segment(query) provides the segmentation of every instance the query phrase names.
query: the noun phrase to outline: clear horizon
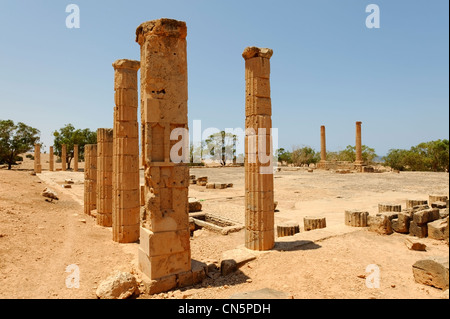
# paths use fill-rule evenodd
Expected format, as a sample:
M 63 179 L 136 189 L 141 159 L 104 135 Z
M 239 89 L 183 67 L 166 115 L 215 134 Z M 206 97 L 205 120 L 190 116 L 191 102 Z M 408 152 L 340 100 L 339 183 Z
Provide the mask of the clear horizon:
M 81 1 L 51 3 L 42 1 L 2 1 L 0 41 L 0 119 L 24 123 L 40 130 L 45 152 L 53 143 L 52 132 L 69 123 L 80 129 L 112 128 L 114 100 L 112 62 L 122 58 L 139 60 L 140 50 L 135 40 L 135 30 L 142 22 L 165 17 L 186 21 L 188 29 L 187 43 L 189 99 L 188 104 L 189 128 L 195 120 L 202 120 L 202 128 L 244 128 L 245 88 L 243 51 L 246 46 L 268 47 L 274 51 L 271 63 L 272 122 L 279 135 L 278 147 L 291 150 L 292 146 L 309 146 L 320 151 L 320 125 L 326 126 L 327 151 L 337 151 L 355 143 L 355 121 L 362 121 L 362 143 L 373 148 L 380 157 L 393 148 L 407 149 L 422 142 L 449 138 L 449 41 L 448 1 L 339 1 L 285 1 L 278 3 L 267 1 L 228 1 L 132 1 Z M 373 3 L 380 7 L 380 29 L 366 28 L 366 6 Z M 80 8 L 80 29 L 67 29 L 65 22 L 67 17 L 66 6 L 73 3 Z

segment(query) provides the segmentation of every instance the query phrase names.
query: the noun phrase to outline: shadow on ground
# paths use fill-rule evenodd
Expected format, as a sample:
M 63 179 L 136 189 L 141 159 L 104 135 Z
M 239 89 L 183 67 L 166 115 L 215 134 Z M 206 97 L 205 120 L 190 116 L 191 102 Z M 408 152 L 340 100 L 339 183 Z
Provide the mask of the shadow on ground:
M 307 250 L 312 250 L 317 249 L 323 247 L 309 240 L 294 240 L 296 241 L 288 242 L 276 242 L 274 246 L 273 250 L 282 251 L 288 251 Z

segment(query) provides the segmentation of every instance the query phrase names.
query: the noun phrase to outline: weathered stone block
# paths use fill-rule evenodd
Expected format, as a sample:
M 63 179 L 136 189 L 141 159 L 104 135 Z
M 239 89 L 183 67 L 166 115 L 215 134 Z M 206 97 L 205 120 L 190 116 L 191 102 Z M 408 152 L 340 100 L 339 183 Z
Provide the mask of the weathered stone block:
M 139 264 L 140 268 L 149 278 L 153 280 L 167 276 L 167 274 L 177 274 L 189 271 L 191 267 L 190 251 L 183 252 L 157 256 L 149 256 L 139 247 Z
M 177 274 L 177 287 L 181 288 L 183 287 L 192 286 L 194 283 L 193 274 L 191 270 L 189 270 L 189 271 Z
M 176 287 L 177 287 L 177 276 L 174 274 L 159 278 L 155 280 L 152 280 L 145 275 L 144 269 L 148 269 L 144 267 L 150 266 L 149 261 L 146 261 L 145 257 L 141 257 L 143 259 L 139 258 L 139 265 L 144 272 L 143 283 L 145 288 L 145 292 L 149 294 L 156 294 L 168 291 Z
M 201 202 L 197 201 L 189 201 L 189 212 L 198 212 L 202 210 L 202 206 Z
M 422 251 L 426 251 L 426 245 L 423 243 L 415 239 L 411 238 L 407 238 L 405 241 L 405 244 L 409 250 Z
M 409 234 L 413 236 L 415 236 L 421 238 L 427 237 L 428 233 L 428 229 L 426 224 L 422 224 L 420 225 L 413 221 L 410 222 Z
M 411 213 L 407 212 L 398 212 L 398 217 L 391 220 L 392 227 L 395 232 L 402 233 L 409 233 L 410 224 L 411 218 Z
M 439 219 L 434 221 L 427 224 L 428 230 L 428 237 L 431 238 L 441 240 L 448 238 L 448 234 L 446 237 L 446 230 L 448 226 L 448 224 L 447 220 L 443 219 Z
M 431 207 L 433 208 L 444 209 L 447 207 L 447 203 L 443 201 L 437 201 L 439 202 L 435 202 L 431 203 Z
M 429 258 L 417 261 L 412 267 L 414 278 L 416 282 L 426 285 L 435 287 L 444 290 L 449 288 L 449 260 L 448 256 L 446 257 L 429 257 Z
M 428 201 L 429 205 L 430 205 L 435 202 L 446 202 L 448 200 L 448 196 L 444 195 L 429 195 L 429 199 Z
M 292 221 L 289 221 L 285 222 L 277 224 L 277 236 L 279 237 L 292 236 L 300 232 L 300 227 L 298 222 Z
M 163 255 L 188 251 L 190 248 L 190 235 L 188 230 L 184 230 L 152 233 L 153 232 L 143 227 L 140 227 L 140 248 L 149 256 L 154 256 Z
M 326 218 L 324 217 L 317 217 L 307 216 L 305 217 L 304 218 L 304 230 L 307 231 L 313 230 L 316 229 L 325 228 L 326 226 Z
M 388 203 L 380 203 L 382 204 L 378 204 L 378 207 L 379 213 L 386 212 L 400 212 L 401 210 L 401 205 L 394 204 Z
M 139 237 L 139 223 L 133 225 L 115 226 L 114 223 L 116 223 L 116 218 L 113 212 L 113 239 L 115 242 L 126 243 L 131 243 L 137 241 Z M 139 217 L 139 209 L 138 207 L 137 214 Z
M 368 221 L 369 231 L 378 232 L 376 233 L 388 235 L 392 234 L 393 230 L 392 229 L 391 220 L 386 215 L 382 214 L 378 214 L 374 216 L 368 216 Z
M 430 209 L 422 210 L 414 212 L 413 217 L 413 221 L 418 225 L 422 225 L 435 220 L 439 219 L 440 215 L 439 214 L 439 209 L 435 208 Z
M 254 58 L 247 59 L 245 62 L 245 75 L 246 79 L 257 78 L 269 79 L 270 77 L 270 60 L 266 58 L 260 57 L 252 57 Z
M 345 225 L 351 226 L 354 227 L 366 227 L 367 225 L 367 219 L 369 215 L 369 213 L 365 211 L 353 210 L 347 210 L 349 211 L 345 211 Z
M 413 208 L 414 206 L 423 205 L 427 205 L 428 203 L 428 201 L 426 200 L 406 200 L 406 209 Z
M 187 204 L 185 211 L 181 212 L 177 212 L 172 209 L 149 210 L 150 212 L 149 216 L 147 217 L 147 221 L 151 227 L 152 231 L 156 232 L 165 231 L 174 231 L 179 230 L 188 229 L 189 225 L 188 210 Z

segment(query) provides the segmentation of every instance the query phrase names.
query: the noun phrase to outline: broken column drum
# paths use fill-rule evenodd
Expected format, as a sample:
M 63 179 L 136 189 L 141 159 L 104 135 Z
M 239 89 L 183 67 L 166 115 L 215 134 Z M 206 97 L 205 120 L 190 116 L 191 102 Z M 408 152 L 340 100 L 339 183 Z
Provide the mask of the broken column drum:
M 122 59 L 113 62 L 114 72 L 115 106 L 114 111 L 113 144 L 113 166 L 112 195 L 113 199 L 112 206 L 112 218 L 113 240 L 120 243 L 127 243 L 136 242 L 139 238 L 140 215 L 139 168 L 139 147 L 138 134 L 139 134 L 137 117 L 138 109 L 138 89 L 137 72 L 140 66 L 139 61 Z
M 145 172 L 145 215 L 140 232 L 139 266 L 143 273 L 156 282 L 170 282 L 170 286 L 181 285 L 182 278 L 192 278 L 188 204 L 189 168 L 185 163 L 189 160 L 188 137 L 181 138 L 175 129 L 188 130 L 187 107 L 188 95 L 186 41 L 187 30 L 185 22 L 169 19 L 160 19 L 143 23 L 136 30 L 136 39 L 141 49 L 141 133 L 142 158 Z M 172 148 L 177 150 L 177 145 L 184 145 L 180 159 L 180 152 L 171 152 Z
M 264 49 L 253 47 L 247 47 L 242 55 L 245 60 L 246 97 L 245 108 L 246 120 L 245 157 L 245 247 L 254 250 L 268 250 L 273 248 L 275 239 L 274 224 L 274 208 L 273 175 L 272 160 L 263 163 L 261 155 L 266 156 L 272 154 L 271 117 L 270 76 L 270 59 L 273 53 L 272 49 Z

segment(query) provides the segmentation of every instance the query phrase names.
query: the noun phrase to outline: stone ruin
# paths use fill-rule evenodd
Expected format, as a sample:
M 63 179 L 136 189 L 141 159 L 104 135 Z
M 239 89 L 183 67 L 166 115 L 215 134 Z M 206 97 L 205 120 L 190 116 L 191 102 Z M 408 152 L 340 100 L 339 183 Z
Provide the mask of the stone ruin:
M 96 215 L 98 225 L 113 227 L 113 240 L 122 243 L 140 241 L 138 255 L 139 267 L 148 278 L 146 284 L 148 292 L 155 293 L 194 284 L 204 278 L 205 268 L 191 262 L 188 188 L 191 181 L 187 161 L 180 152 L 170 152 L 181 143 L 181 153 L 188 148 L 184 133 L 188 130 L 187 112 L 187 73 L 186 40 L 187 30 L 185 22 L 167 19 L 144 22 L 136 29 L 136 40 L 141 50 L 141 61 L 121 59 L 113 63 L 115 100 L 113 129 L 99 129 L 97 144 L 85 146 L 85 214 Z M 273 50 L 249 47 L 244 50 L 246 87 L 246 130 L 246 152 L 253 160 L 245 163 L 246 197 L 246 247 L 256 250 L 268 250 L 274 246 L 274 211 L 272 162 L 264 163 L 260 159 L 272 150 L 271 131 L 270 70 L 269 60 Z M 139 133 L 137 119 L 138 109 L 137 73 L 140 68 L 141 86 L 141 163 L 144 168 L 145 185 L 139 186 Z M 205 221 L 196 221 L 200 227 L 209 227 L 208 218 L 213 218 L 205 214 Z M 199 185 L 207 186 L 207 177 L 198 178 Z M 231 185 L 218 183 L 217 188 L 233 187 Z M 234 231 L 235 226 L 229 225 L 227 231 Z M 269 174 L 262 172 L 264 168 L 269 168 Z M 143 204 L 143 212 L 140 216 L 140 204 Z M 267 129 L 263 133 L 258 129 Z
M 188 203 L 189 169 L 185 160 L 174 161 L 174 157 L 171 153 L 172 147 L 179 142 L 179 135 L 174 139 L 172 133 L 176 129 L 188 129 L 187 108 L 187 68 L 186 45 L 187 28 L 185 22 L 167 19 L 144 22 L 136 29 L 136 42 L 140 45 L 141 53 L 141 135 L 145 182 L 145 207 L 146 213 L 140 229 L 139 265 L 144 274 L 151 280 L 148 288 L 151 293 L 194 284 L 195 279 L 191 267 L 191 260 Z
M 96 221 L 98 225 L 106 227 L 112 227 L 112 208 L 113 202 L 112 197 L 113 191 L 112 187 L 113 173 L 113 129 L 99 128 L 97 131 L 97 180 Z
M 203 213 L 195 213 L 203 219 L 189 217 L 188 184 L 210 187 L 206 177 L 196 178 L 189 175 L 188 160 L 182 154 L 188 148 L 182 134 L 188 130 L 187 109 L 188 96 L 186 44 L 187 28 L 185 22 L 168 19 L 160 19 L 143 23 L 136 29 L 136 41 L 140 47 L 140 61 L 122 59 L 113 62 L 115 101 L 113 129 L 99 129 L 97 145 L 85 145 L 85 213 L 89 215 L 96 210 L 97 224 L 113 228 L 113 240 L 122 243 L 139 242 L 138 265 L 143 274 L 147 292 L 152 294 L 192 285 L 201 281 L 207 271 L 204 264 L 191 260 L 190 232 L 197 227 L 211 227 L 209 220 L 216 217 Z M 272 152 L 270 80 L 270 59 L 273 53 L 269 48 L 247 47 L 242 54 L 245 61 L 246 98 L 245 103 L 245 247 L 254 250 L 271 250 L 275 243 L 273 170 L 271 161 L 263 162 L 264 157 Z M 400 205 L 379 204 L 380 216 L 369 216 L 368 212 L 355 210 L 345 212 L 345 225 L 357 227 L 368 227 L 373 231 L 391 229 L 400 230 L 407 216 L 415 216 L 416 205 L 423 202 L 411 202 L 407 212 L 403 213 Z M 356 122 L 356 160 L 352 167 L 364 172 L 361 150 L 361 122 Z M 305 230 L 312 230 L 326 227 L 325 217 L 308 216 L 304 218 Z M 321 126 L 321 160 L 317 168 L 329 169 L 334 164 L 326 160 L 325 126 Z M 277 228 L 278 236 L 290 236 L 299 232 L 299 225 L 288 223 Z M 138 125 L 138 98 L 137 77 L 140 68 L 140 131 Z M 144 185 L 139 184 L 139 163 L 144 167 Z M 227 231 L 234 231 L 241 228 L 226 224 Z M 139 131 L 141 135 L 141 157 L 139 162 Z M 410 226 L 420 217 L 409 217 Z M 178 145 L 181 151 L 171 152 Z M 408 232 L 414 232 L 409 225 Z M 422 213 L 431 216 L 435 213 Z
M 40 144 L 35 144 L 34 155 L 34 173 L 40 173 L 42 172 Z M 66 172 L 67 168 L 66 158 L 67 154 L 67 148 L 66 144 L 62 144 L 61 147 L 62 154 L 61 155 L 61 170 Z M 78 145 L 74 144 L 73 156 L 74 162 L 73 171 L 76 172 L 78 171 L 79 155 L 79 150 Z M 50 145 L 49 150 L 49 171 L 55 171 L 54 160 L 54 147 Z
M 260 159 L 267 154 L 271 154 L 272 145 L 271 134 L 272 123 L 271 118 L 270 77 L 270 59 L 273 53 L 272 49 L 264 49 L 253 47 L 247 47 L 242 55 L 245 60 L 246 99 L 245 104 L 246 126 L 245 149 L 245 246 L 250 249 L 257 250 L 270 250 L 274 245 L 275 236 L 274 229 L 274 204 L 273 181 L 273 170 L 271 161 L 264 163 Z
M 379 172 L 372 167 L 367 165 L 363 160 L 362 154 L 361 121 L 357 121 L 356 124 L 355 145 L 356 159 L 354 163 L 349 162 L 339 161 L 327 161 L 326 145 L 326 141 L 325 126 L 321 126 L 320 134 L 321 138 L 321 159 L 316 167 L 319 169 L 334 170 L 338 173 L 343 174 L 351 173 L 353 171 L 365 173 L 372 173 Z
M 139 158 L 139 143 L 138 139 L 139 133 L 137 118 L 138 99 L 137 84 L 137 73 L 140 67 L 139 61 L 122 59 L 113 62 L 114 74 L 115 106 L 114 111 L 113 143 L 112 196 L 113 200 L 112 207 L 112 216 L 113 240 L 120 243 L 130 243 L 139 240 L 140 208 Z
M 441 195 L 430 195 L 428 200 L 406 200 L 406 209 L 402 209 L 402 205 L 389 203 L 380 203 L 378 206 L 378 213 L 374 215 L 369 215 L 368 211 L 351 210 L 345 211 L 345 224 L 354 227 L 368 227 L 369 230 L 383 235 L 389 235 L 395 232 L 397 233 L 406 234 L 420 238 L 428 237 L 439 240 L 448 240 L 449 236 L 449 223 L 448 218 L 449 214 L 448 197 Z

